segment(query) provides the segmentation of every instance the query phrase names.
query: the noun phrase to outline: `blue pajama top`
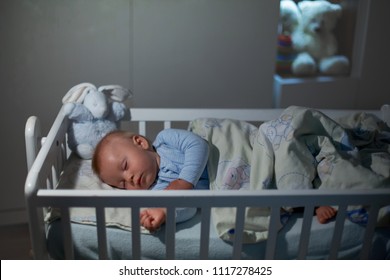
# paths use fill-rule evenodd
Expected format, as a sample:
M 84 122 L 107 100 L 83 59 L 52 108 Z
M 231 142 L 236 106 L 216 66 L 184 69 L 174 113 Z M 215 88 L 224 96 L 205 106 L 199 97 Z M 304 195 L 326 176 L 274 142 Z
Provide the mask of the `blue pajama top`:
M 209 153 L 208 143 L 199 136 L 189 131 L 177 129 L 165 129 L 160 132 L 153 143 L 153 145 L 160 157 L 160 169 L 155 184 L 150 188 L 153 190 L 163 190 L 173 181 L 177 179 L 182 179 L 194 185 L 194 189 L 209 189 L 209 181 L 206 167 Z M 196 208 L 176 208 L 176 222 L 181 222 L 190 219 L 196 212 Z

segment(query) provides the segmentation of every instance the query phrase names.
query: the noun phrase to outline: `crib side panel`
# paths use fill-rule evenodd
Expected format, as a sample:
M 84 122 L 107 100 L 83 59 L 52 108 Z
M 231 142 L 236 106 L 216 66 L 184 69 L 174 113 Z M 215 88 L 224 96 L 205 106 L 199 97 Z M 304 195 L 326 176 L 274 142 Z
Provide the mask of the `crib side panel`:
M 107 246 L 107 242 L 102 240 L 106 238 L 102 208 L 121 207 L 130 208 L 135 213 L 132 217 L 133 226 L 139 226 L 139 209 L 145 207 L 164 207 L 169 209 L 168 218 L 170 226 L 166 227 L 168 239 L 165 240 L 167 257 L 173 259 L 175 255 L 175 239 L 174 207 L 192 207 L 201 209 L 202 216 L 201 220 L 208 224 L 201 224 L 202 229 L 199 240 L 200 246 L 199 258 L 208 259 L 210 213 L 214 207 L 232 207 L 237 209 L 236 222 L 231 258 L 236 259 L 241 258 L 242 238 L 242 231 L 245 211 L 246 207 L 269 207 L 272 212 L 269 223 L 269 238 L 266 242 L 266 250 L 264 258 L 269 259 L 275 258 L 276 238 L 278 232 L 279 214 L 280 209 L 287 205 L 294 207 L 304 207 L 305 211 L 300 242 L 300 249 L 296 258 L 305 259 L 308 253 L 307 248 L 307 242 L 310 238 L 310 227 L 313 216 L 313 208 L 319 205 L 332 205 L 339 206 L 339 209 L 345 209 L 350 205 L 362 205 L 373 206 L 374 210 L 390 204 L 390 189 L 378 190 L 369 191 L 360 190 L 354 191 L 329 191 L 313 190 L 287 191 L 275 190 L 253 191 L 243 191 L 238 193 L 233 191 L 198 191 L 189 193 L 188 191 L 173 191 L 158 193 L 147 191 L 139 191 L 120 193 L 114 190 L 110 191 L 81 191 L 59 190 L 39 190 L 39 206 L 50 205 L 64 209 L 71 207 L 96 207 L 101 225 L 99 230 L 99 246 Z M 329 258 L 338 258 L 338 250 L 341 241 L 340 236 L 342 234 L 346 211 L 341 210 L 338 217 L 330 250 Z M 373 211 L 366 233 L 361 257 L 364 259 L 368 258 L 372 243 L 372 235 L 376 222 L 378 211 Z M 140 236 L 140 230 L 128 232 L 139 246 Z M 141 247 L 134 247 L 133 258 L 139 258 Z M 107 248 L 99 248 L 101 258 L 107 258 Z M 67 215 L 65 228 L 70 229 L 70 221 Z
M 25 196 L 28 213 L 28 217 L 30 232 L 34 256 L 39 259 L 48 257 L 45 250 L 45 231 L 44 216 L 46 212 L 46 208 L 38 205 L 37 200 L 38 200 L 37 193 L 39 189 L 53 189 L 56 184 L 63 169 L 67 158 L 68 150 L 66 143 L 66 134 L 68 125 L 68 121 L 61 109 L 48 133 L 47 137 L 41 137 L 40 129 L 37 129 L 38 120 L 33 118 L 28 121 L 36 122 L 34 132 L 25 140 L 31 142 L 26 144 L 27 151 L 30 162 L 29 169 L 25 184 Z M 42 142 L 40 150 L 39 148 Z

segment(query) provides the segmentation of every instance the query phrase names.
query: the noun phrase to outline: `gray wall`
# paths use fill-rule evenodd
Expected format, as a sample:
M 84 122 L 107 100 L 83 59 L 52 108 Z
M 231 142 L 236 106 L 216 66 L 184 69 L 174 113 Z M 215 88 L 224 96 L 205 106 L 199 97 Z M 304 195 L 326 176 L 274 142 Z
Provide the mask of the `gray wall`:
M 382 104 L 386 103 L 390 105 L 390 53 L 389 49 L 390 43 L 390 36 L 383 34 L 383 27 L 390 26 L 390 17 L 388 13 L 390 10 L 390 1 L 382 0 L 370 0 L 370 9 L 366 37 L 366 43 L 363 60 L 362 75 L 356 97 L 357 107 L 375 109 Z
M 136 105 L 158 107 L 272 107 L 272 95 L 263 93 L 272 91 L 272 82 L 277 24 L 278 2 L 274 1 L 244 0 L 191 0 L 161 1 L 140 0 L 134 1 L 133 66 L 134 89 Z
M 0 147 L 1 153 L 0 167 L 2 182 L 0 186 L 0 224 L 23 221 L 25 217 L 23 192 L 26 169 L 24 135 L 25 120 L 31 115 L 36 115 L 41 119 L 44 132 L 46 133 L 61 105 L 61 98 L 72 85 L 86 81 L 98 84 L 120 84 L 130 86 L 131 71 L 130 62 L 130 2 L 126 0 L 105 1 L 101 0 L 78 1 L 74 0 L 63 1 L 41 0 L 0 0 L 0 76 L 3 100 L 1 104 L 0 119 L 3 134 Z
M 25 221 L 23 190 L 26 171 L 24 140 L 24 124 L 29 115 L 36 115 L 41 119 L 44 133 L 48 130 L 61 105 L 61 98 L 71 86 L 81 82 L 91 82 L 97 85 L 110 84 L 119 84 L 132 89 L 135 95 L 130 106 L 142 107 L 272 107 L 272 92 L 278 6 L 278 1 L 271 0 L 68 0 L 0 0 L 0 81 L 4 101 L 1 106 L 1 127 L 3 131 L 0 148 L 0 166 L 2 182 L 0 186 L 0 225 Z M 356 95 L 356 107 L 376 108 L 382 103 L 389 100 L 389 37 L 382 31 L 384 26 L 389 26 L 389 1 L 374 0 L 371 6 L 362 77 Z M 295 100 L 297 106 L 301 100 Z
M 1 126 L 5 132 L 1 142 L 1 171 L 3 182 L 0 187 L 0 224 L 25 221 L 23 190 L 26 171 L 24 140 L 24 124 L 29 115 L 36 115 L 41 119 L 44 133 L 48 130 L 61 105 L 61 98 L 71 86 L 81 82 L 91 82 L 97 84 L 120 84 L 133 90 L 135 96 L 130 105 L 140 107 L 272 107 L 272 83 L 277 17 L 271 15 L 278 14 L 278 3 L 274 1 L 241 0 L 71 0 L 1 0 L 0 5 L 0 26 L 1 46 L 0 61 L 1 83 L 6 102 L 1 105 Z

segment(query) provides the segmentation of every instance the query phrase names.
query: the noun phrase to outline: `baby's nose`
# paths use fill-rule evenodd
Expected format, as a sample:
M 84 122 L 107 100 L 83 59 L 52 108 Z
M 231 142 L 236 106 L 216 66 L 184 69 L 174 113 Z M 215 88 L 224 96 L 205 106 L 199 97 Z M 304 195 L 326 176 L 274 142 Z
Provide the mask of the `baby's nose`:
M 125 178 L 128 183 L 133 184 L 134 178 L 134 176 L 132 174 L 128 173 L 126 174 L 126 178 Z

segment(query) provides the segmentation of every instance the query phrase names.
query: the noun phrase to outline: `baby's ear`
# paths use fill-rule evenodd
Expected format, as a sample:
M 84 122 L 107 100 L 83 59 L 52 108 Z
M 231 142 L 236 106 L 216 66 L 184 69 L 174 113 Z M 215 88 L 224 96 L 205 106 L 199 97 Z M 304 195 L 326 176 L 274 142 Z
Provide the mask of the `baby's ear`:
M 134 134 L 133 139 L 134 144 L 146 150 L 150 149 L 151 146 L 148 140 L 144 137 L 140 135 L 135 135 Z

